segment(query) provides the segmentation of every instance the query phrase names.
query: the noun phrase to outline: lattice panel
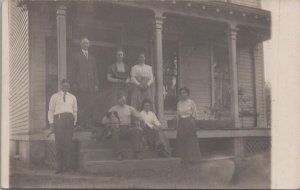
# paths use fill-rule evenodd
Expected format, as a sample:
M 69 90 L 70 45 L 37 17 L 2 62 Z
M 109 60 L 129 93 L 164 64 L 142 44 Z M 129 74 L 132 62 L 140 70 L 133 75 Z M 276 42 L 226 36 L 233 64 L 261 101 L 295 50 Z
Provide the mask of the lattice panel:
M 270 152 L 271 148 L 271 138 L 269 137 L 248 137 L 250 138 L 246 138 L 244 142 L 245 148 L 245 156 L 248 156 L 260 153 Z
M 45 163 L 53 167 L 56 167 L 56 154 L 55 141 L 53 141 L 47 140 L 49 141 L 45 141 L 46 153 L 46 158 Z M 72 159 L 72 163 L 76 169 L 79 159 L 79 145 L 77 141 L 73 141 L 72 150 L 71 149 Z
M 46 151 L 46 158 L 45 162 L 50 165 L 54 167 L 56 166 L 56 159 L 55 146 L 55 142 L 53 141 L 45 141 Z

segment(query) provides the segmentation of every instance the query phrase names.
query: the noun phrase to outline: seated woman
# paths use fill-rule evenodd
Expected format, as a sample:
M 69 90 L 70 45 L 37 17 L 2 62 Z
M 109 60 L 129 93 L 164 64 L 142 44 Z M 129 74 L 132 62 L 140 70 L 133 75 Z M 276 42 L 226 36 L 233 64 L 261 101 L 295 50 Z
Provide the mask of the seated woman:
M 151 102 L 149 99 L 145 99 L 142 104 L 143 109 L 140 113 L 140 114 L 144 121 L 143 132 L 145 137 L 151 148 L 152 148 L 157 151 L 160 156 L 166 157 L 170 157 L 171 155 L 171 149 L 169 145 L 168 141 L 161 131 L 162 127 L 155 114 L 151 110 Z

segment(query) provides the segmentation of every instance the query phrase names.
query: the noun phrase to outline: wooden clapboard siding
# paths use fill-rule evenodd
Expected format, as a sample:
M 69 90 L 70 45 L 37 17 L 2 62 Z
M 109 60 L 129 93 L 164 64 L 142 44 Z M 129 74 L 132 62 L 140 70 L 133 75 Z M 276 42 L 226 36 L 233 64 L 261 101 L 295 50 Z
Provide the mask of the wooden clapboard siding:
M 181 55 L 180 63 L 181 61 L 180 82 L 180 86 L 182 87 L 184 86 L 189 88 L 191 92 L 190 98 L 196 102 L 199 113 L 199 119 L 204 118 L 203 114 L 204 106 L 209 106 L 211 101 L 210 68 L 210 54 L 208 46 L 199 47 L 194 47 L 188 43 L 183 45 L 183 47 L 179 48 L 183 51 L 179 54 Z
M 31 47 L 30 56 L 30 118 L 30 133 L 33 134 L 37 133 L 45 128 L 47 123 L 47 110 L 46 105 L 47 105 L 46 94 L 46 41 L 46 37 L 52 35 L 52 32 L 56 32 L 52 28 L 55 23 L 55 18 L 51 18 L 54 20 L 51 23 L 50 18 L 45 12 L 50 12 L 45 5 L 40 4 L 29 12 L 30 26 L 29 30 L 30 34 L 30 49 Z
M 260 127 L 267 127 L 266 120 L 266 114 L 265 95 L 265 86 L 264 73 L 263 54 L 263 46 L 264 45 L 260 44 L 254 48 L 254 59 L 255 73 L 255 77 L 256 95 L 255 93 L 257 103 L 256 106 L 256 110 L 258 114 L 257 121 L 257 126 Z
M 255 109 L 255 96 L 254 75 L 254 69 L 252 57 L 252 52 L 250 48 L 238 48 L 237 51 L 237 55 L 238 75 L 238 86 L 244 90 L 245 96 L 249 97 L 250 101 L 249 104 L 251 104 Z M 250 116 L 252 117 L 247 117 L 241 118 L 242 127 L 253 127 L 256 125 L 255 122 L 256 120 L 254 116 Z
M 18 6 L 18 2 L 15 0 L 11 0 L 9 3 L 9 39 L 10 47 L 9 51 L 10 69 L 10 83 L 9 87 L 10 93 L 10 134 L 13 135 L 28 133 L 29 129 L 29 58 L 28 54 L 29 49 L 28 38 L 28 11 Z
M 247 6 L 251 7 L 260 8 L 260 0 L 229 0 L 230 3 L 232 3 L 240 5 Z

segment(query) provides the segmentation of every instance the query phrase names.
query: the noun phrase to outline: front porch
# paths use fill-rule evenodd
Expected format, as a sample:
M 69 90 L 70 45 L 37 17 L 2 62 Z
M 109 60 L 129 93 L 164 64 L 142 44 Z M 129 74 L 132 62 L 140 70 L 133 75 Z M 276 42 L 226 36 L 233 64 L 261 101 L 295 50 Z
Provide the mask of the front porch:
M 216 113 L 212 113 L 212 109 L 217 108 L 219 112 L 226 112 L 225 119 L 233 121 L 232 126 L 236 128 L 245 127 L 265 127 L 265 110 L 261 103 L 264 99 L 263 94 L 263 88 L 260 76 L 261 70 L 261 62 L 255 57 L 261 42 L 269 37 L 269 14 L 260 10 L 230 6 L 225 8 L 223 4 L 197 3 L 189 4 L 173 1 L 175 2 L 159 2 L 159 8 L 155 3 L 125 2 L 113 3 L 101 2 L 59 3 L 57 7 L 57 33 L 53 33 L 53 38 L 48 40 L 47 65 L 47 100 L 57 90 L 60 79 L 68 77 L 72 69 L 71 57 L 73 53 L 79 50 L 79 43 L 82 36 L 87 36 L 91 42 L 90 52 L 96 57 L 98 68 L 100 88 L 99 96 L 104 96 L 109 84 L 106 78 L 106 68 L 115 61 L 115 52 L 117 48 L 123 47 L 125 51 L 125 63 L 131 67 L 137 63 L 137 55 L 140 50 L 146 51 L 146 63 L 153 66 L 155 77 L 154 93 L 156 114 L 163 124 L 167 126 L 167 121 L 173 119 L 176 109 L 178 87 L 188 86 L 191 91 L 191 99 L 195 100 L 200 114 L 198 119 L 220 119 Z M 58 62 L 53 61 L 53 56 L 58 57 Z M 243 115 L 244 112 L 251 112 L 247 115 Z M 244 18 L 239 18 L 240 13 Z M 56 38 L 58 43 L 54 44 Z
M 32 86 L 31 93 L 40 95 L 38 101 L 44 104 L 39 104 L 30 99 L 32 117 L 30 114 L 30 128 L 41 136 L 38 140 L 51 144 L 54 140 L 45 138 L 41 131 L 48 126 L 46 116 L 50 96 L 57 91 L 60 79 L 67 78 L 72 67 L 70 59 L 72 54 L 78 50 L 80 39 L 85 36 L 89 38 L 91 42 L 90 52 L 96 57 L 100 79 L 100 95 L 105 93 L 108 86 L 106 78 L 106 68 L 114 61 L 116 48 L 123 47 L 125 51 L 125 63 L 131 66 L 136 63 L 137 53 L 141 50 L 146 51 L 146 63 L 153 66 L 155 78 L 154 93 L 156 114 L 164 125 L 169 127 L 164 131 L 171 140 L 175 138 L 175 131 L 171 121 L 175 114 L 178 88 L 184 86 L 190 87 L 191 93 L 191 99 L 195 100 L 200 113 L 198 120 L 203 120 L 198 135 L 202 147 L 207 147 L 205 143 L 216 144 L 207 148 L 213 150 L 215 146 L 228 151 L 228 155 L 241 160 L 245 154 L 245 147 L 255 147 L 255 138 L 268 139 L 266 144 L 263 139 L 258 147 L 265 147 L 270 138 L 270 129 L 266 129 L 265 120 L 263 66 L 261 43 L 270 37 L 270 13 L 263 10 L 223 3 L 172 1 L 148 2 L 127 1 L 121 2 L 96 2 L 90 1 L 74 3 L 65 1 L 54 2 L 39 2 L 34 6 L 28 5 L 32 27 L 28 34 L 37 38 L 30 38 L 33 50 L 29 53 L 34 59 L 30 72 L 32 79 L 37 79 Z M 74 136 L 82 141 L 90 141 L 90 132 L 82 132 Z M 241 114 L 244 107 L 249 109 L 252 114 L 246 116 Z M 217 127 L 216 120 L 222 123 L 231 122 L 225 127 Z M 217 106 L 217 112 L 227 113 L 222 116 L 213 111 Z M 45 22 L 39 22 L 34 18 L 39 16 Z M 246 103 L 241 101 L 244 94 L 247 98 Z M 47 152 L 46 157 L 51 158 L 49 151 L 46 146 Z M 55 17 L 43 16 L 44 12 Z M 32 72 L 42 70 L 44 73 Z M 38 29 L 48 31 L 43 33 Z M 43 56 L 41 60 L 37 56 Z

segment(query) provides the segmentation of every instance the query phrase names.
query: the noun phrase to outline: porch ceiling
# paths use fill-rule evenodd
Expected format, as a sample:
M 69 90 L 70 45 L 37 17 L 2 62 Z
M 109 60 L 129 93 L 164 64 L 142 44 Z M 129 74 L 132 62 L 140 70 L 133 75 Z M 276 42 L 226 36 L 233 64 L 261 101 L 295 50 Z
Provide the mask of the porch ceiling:
M 240 28 L 249 28 L 254 30 L 252 31 L 258 32 L 260 36 L 260 40 L 263 41 L 269 39 L 271 35 L 271 13 L 265 10 L 243 6 L 225 2 L 205 1 L 182 1 L 168 0 L 164 1 L 113 1 L 109 2 L 109 3 L 138 8 L 149 10 L 165 15 L 177 15 L 193 17 L 208 20 L 225 24 L 233 24 Z
M 140 17 L 132 16 L 134 20 L 138 19 L 138 20 L 149 16 L 149 13 L 160 13 L 168 19 L 170 17 L 187 17 L 189 21 L 196 20 L 200 24 L 197 26 L 193 26 L 194 30 L 198 26 L 197 31 L 201 30 L 216 31 L 224 31 L 227 25 L 231 24 L 236 25 L 239 29 L 239 36 L 245 36 L 249 39 L 251 36 L 251 41 L 260 42 L 270 39 L 271 35 L 271 12 L 264 10 L 235 4 L 226 2 L 214 1 L 213 0 L 209 1 L 192 0 L 188 1 L 184 0 L 172 0 L 150 1 L 142 1 L 138 0 L 128 1 L 117 1 L 106 0 L 98 2 L 92 1 L 80 1 L 75 4 L 89 4 L 93 10 L 97 7 L 101 7 L 108 4 L 109 9 L 114 8 L 121 8 L 115 11 L 120 13 L 122 6 L 128 8 L 125 12 L 130 13 L 142 13 Z M 55 6 L 56 3 L 64 3 L 67 7 L 71 7 L 76 2 L 61 0 L 56 2 L 52 1 L 21 1 L 20 5 L 25 4 L 37 5 L 37 2 L 47 5 Z M 102 11 L 99 12 L 91 12 L 91 14 L 95 14 L 100 17 L 107 13 L 101 13 Z M 200 29 L 205 21 L 205 26 L 210 26 L 209 29 Z M 71 8 L 69 11 L 74 12 Z M 119 15 L 121 14 L 113 14 L 114 15 Z M 127 11 L 129 10 L 135 10 L 133 11 Z M 79 6 L 83 8 L 84 6 Z

